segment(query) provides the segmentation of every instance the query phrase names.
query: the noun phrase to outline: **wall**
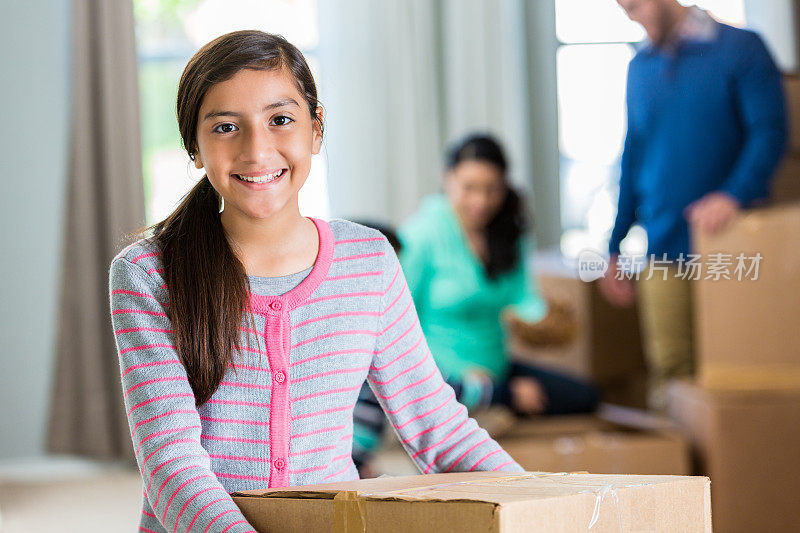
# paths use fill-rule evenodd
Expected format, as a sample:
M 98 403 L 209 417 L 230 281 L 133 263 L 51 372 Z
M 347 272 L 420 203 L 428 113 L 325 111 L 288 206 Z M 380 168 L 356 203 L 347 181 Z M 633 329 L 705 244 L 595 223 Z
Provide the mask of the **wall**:
M 56 335 L 61 231 L 68 159 L 70 28 L 71 1 L 67 0 L 3 0 L 0 34 L 0 102 L 4 118 L 0 132 L 0 156 L 4 188 L 0 213 L 1 284 L 0 295 L 0 438 L 0 460 L 43 455 Z
M 798 73 L 798 41 L 797 30 L 800 13 L 798 6 L 798 0 L 746 0 L 745 4 L 746 12 L 747 26 L 759 32 L 762 36 L 780 68 L 786 73 Z

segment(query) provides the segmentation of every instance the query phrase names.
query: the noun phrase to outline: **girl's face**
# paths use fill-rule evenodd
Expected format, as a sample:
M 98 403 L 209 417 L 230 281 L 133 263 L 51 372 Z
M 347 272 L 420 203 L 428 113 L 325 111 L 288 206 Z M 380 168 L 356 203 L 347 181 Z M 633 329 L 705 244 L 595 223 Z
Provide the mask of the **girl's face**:
M 483 230 L 500 209 L 505 199 L 507 188 L 502 170 L 496 165 L 485 161 L 475 160 L 467 160 L 459 163 L 447 172 L 445 179 L 445 191 L 458 216 L 461 223 L 466 230 L 475 231 Z
M 312 155 L 319 153 L 322 136 L 318 123 L 310 116 L 307 100 L 297 88 L 293 76 L 286 70 L 261 70 L 243 69 L 228 80 L 214 85 L 207 92 L 200 107 L 197 133 L 198 151 L 195 161 L 196 168 L 204 168 L 213 187 L 224 198 L 225 208 L 222 216 L 229 219 L 243 217 L 254 219 L 264 219 L 286 210 L 298 211 L 298 193 L 310 171 Z M 321 107 L 316 111 L 321 118 Z

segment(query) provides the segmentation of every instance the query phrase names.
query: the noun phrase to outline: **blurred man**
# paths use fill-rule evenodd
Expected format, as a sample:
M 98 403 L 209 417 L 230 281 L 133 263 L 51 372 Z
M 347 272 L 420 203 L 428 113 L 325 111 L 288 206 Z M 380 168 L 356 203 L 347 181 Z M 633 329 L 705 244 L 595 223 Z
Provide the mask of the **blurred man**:
M 783 92 L 779 73 L 762 40 L 756 33 L 722 24 L 697 7 L 684 7 L 675 0 L 616 0 L 631 20 L 643 25 L 649 40 L 630 62 L 627 83 L 627 135 L 622 158 L 618 210 L 609 245 L 611 257 L 608 274 L 601 281 L 601 290 L 612 305 L 630 306 L 638 293 L 645 350 L 651 377 L 650 406 L 658 411 L 664 408 L 664 386 L 668 378 L 694 373 L 691 288 L 684 266 L 690 252 L 689 224 L 704 232 L 717 232 L 726 226 L 741 209 L 768 195 L 769 182 L 784 150 L 787 134 Z M 635 222 L 643 225 L 648 237 L 648 258 L 659 260 L 657 273 L 653 261 L 639 277 L 635 294 L 633 280 L 618 273 L 619 244 Z

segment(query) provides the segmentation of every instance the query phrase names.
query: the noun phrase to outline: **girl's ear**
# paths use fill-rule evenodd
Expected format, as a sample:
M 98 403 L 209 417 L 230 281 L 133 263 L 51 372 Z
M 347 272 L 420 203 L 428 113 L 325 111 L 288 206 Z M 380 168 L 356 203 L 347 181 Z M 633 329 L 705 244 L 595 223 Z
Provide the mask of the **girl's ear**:
M 318 118 L 312 120 L 313 139 L 312 140 L 312 154 L 318 154 L 321 149 L 322 136 L 323 138 L 322 128 L 321 124 L 323 124 L 323 110 L 322 106 L 317 106 L 316 111 L 316 117 Z
M 194 164 L 197 169 L 201 169 L 204 166 L 200 157 L 198 153 L 194 153 L 193 156 Z

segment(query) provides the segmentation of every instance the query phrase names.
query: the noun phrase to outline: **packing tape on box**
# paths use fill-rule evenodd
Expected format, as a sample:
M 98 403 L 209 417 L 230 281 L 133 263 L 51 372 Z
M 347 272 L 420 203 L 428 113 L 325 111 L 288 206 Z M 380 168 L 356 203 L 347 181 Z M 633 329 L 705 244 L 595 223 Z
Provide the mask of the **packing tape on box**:
M 531 473 L 487 479 L 477 479 L 466 481 L 444 483 L 391 491 L 392 494 L 405 495 L 415 492 L 440 489 L 455 486 L 481 483 L 486 484 L 537 478 L 581 489 L 579 493 L 589 493 L 595 495 L 595 503 L 592 515 L 586 530 L 591 530 L 597 523 L 600 517 L 601 508 L 605 499 L 610 496 L 613 502 L 619 523 L 622 524 L 621 510 L 619 504 L 619 499 L 616 489 L 640 486 L 640 483 L 614 483 L 606 481 L 600 485 L 590 484 L 572 479 L 568 481 L 569 476 L 580 474 L 588 474 L 582 470 L 581 472 L 541 473 Z M 366 533 L 366 510 L 365 499 L 376 493 L 352 491 L 341 491 L 334 496 L 333 533 Z
M 336 494 L 334 498 L 333 521 L 333 533 L 362 533 L 366 531 L 366 514 L 365 503 L 358 491 L 344 491 Z
M 615 508 L 617 512 L 618 522 L 622 524 L 621 512 L 619 508 L 619 499 L 615 489 L 610 483 L 606 483 L 601 487 L 594 491 L 596 495 L 595 504 L 590 522 L 587 529 L 591 530 L 597 522 L 600 515 L 600 509 L 602 502 L 606 495 L 610 493 L 614 500 Z
M 600 517 L 601 506 L 605 498 L 609 496 L 612 498 L 617 517 L 618 522 L 622 528 L 622 515 L 619 503 L 619 499 L 616 488 L 629 488 L 643 485 L 639 483 L 614 483 L 606 481 L 601 486 L 578 482 L 567 481 L 563 478 L 574 473 L 564 473 L 540 475 L 538 477 L 560 484 L 568 485 L 583 489 L 579 493 L 589 493 L 595 495 L 595 504 L 590 522 L 587 527 L 587 530 L 591 530 L 597 523 Z M 562 476 L 562 480 L 555 480 L 552 476 Z M 587 472 L 579 472 L 584 474 Z

